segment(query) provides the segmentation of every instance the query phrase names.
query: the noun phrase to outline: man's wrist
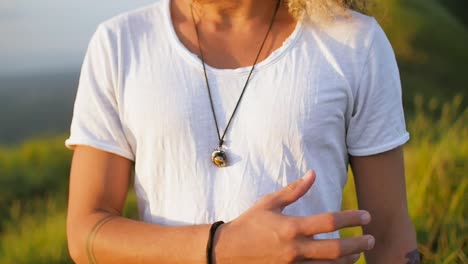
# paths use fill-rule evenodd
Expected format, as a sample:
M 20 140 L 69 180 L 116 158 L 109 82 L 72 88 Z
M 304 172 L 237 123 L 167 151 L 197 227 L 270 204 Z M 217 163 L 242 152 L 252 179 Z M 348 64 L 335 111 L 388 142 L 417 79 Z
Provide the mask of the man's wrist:
M 209 232 L 209 237 L 207 242 L 206 253 L 207 264 L 213 264 L 213 254 L 214 242 L 214 238 L 216 234 L 217 229 L 222 225 L 225 223 L 222 221 L 217 221 L 211 225 Z
M 219 264 L 224 262 L 221 260 L 224 260 L 228 258 L 226 254 L 228 251 L 227 247 L 228 243 L 226 238 L 228 237 L 227 233 L 231 223 L 226 223 L 218 227 L 213 237 L 212 246 L 212 264 Z

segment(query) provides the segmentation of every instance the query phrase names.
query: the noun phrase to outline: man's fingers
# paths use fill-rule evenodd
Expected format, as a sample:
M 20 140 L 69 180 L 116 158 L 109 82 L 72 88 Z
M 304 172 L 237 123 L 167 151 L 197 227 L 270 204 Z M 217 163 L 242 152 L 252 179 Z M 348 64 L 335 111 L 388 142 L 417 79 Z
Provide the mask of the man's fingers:
M 311 240 L 304 240 L 300 245 L 300 254 L 306 259 L 312 259 L 335 260 L 352 255 L 357 254 L 370 250 L 374 247 L 375 243 L 375 239 L 370 235 L 366 235 L 358 237 L 337 239 L 317 240 L 309 239 Z
M 263 202 L 265 206 L 269 209 L 279 209 L 280 212 L 283 208 L 295 202 L 307 192 L 310 188 L 315 180 L 315 171 L 310 170 L 300 179 L 296 181 L 291 183 L 287 186 L 265 197 Z
M 348 211 L 343 211 L 330 213 L 326 213 L 307 217 L 294 217 L 298 227 L 299 233 L 305 236 L 311 236 L 316 234 L 325 233 L 336 231 L 348 227 L 352 227 L 365 225 L 369 223 L 371 219 L 370 215 L 367 211 L 361 210 L 350 210 Z

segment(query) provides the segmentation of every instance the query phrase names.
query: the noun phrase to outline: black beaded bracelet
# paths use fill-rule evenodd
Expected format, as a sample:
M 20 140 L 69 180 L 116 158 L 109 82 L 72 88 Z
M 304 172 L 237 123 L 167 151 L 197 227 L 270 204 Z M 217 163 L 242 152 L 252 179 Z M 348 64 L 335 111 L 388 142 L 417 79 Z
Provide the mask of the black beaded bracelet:
M 208 264 L 212 264 L 213 263 L 212 259 L 213 243 L 214 238 L 217 228 L 223 224 L 225 223 L 222 221 L 218 221 L 214 223 L 211 226 L 209 234 L 209 238 L 207 243 L 206 254 L 207 262 Z

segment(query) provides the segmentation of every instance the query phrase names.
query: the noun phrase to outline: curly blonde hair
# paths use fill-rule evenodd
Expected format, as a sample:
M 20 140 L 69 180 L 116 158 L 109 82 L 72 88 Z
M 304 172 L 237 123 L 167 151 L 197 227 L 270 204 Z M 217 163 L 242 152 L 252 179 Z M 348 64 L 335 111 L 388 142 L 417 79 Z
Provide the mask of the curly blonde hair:
M 374 1 L 372 0 L 279 0 L 288 6 L 289 12 L 296 20 L 300 21 L 321 23 L 324 21 L 329 21 L 335 17 L 342 16 L 349 17 L 349 10 L 354 10 L 363 13 L 367 13 L 367 4 Z M 232 8 L 235 4 L 235 1 L 224 2 L 217 0 L 191 0 L 194 2 L 201 4 L 210 4 L 215 3 L 218 5 L 222 5 L 226 9 Z
M 286 0 L 289 10 L 291 14 L 296 20 L 300 20 L 302 21 L 306 20 L 314 22 L 318 21 L 329 20 L 337 16 L 349 16 L 348 10 L 354 10 L 362 13 L 366 13 L 367 9 L 366 4 L 370 1 L 362 0 Z

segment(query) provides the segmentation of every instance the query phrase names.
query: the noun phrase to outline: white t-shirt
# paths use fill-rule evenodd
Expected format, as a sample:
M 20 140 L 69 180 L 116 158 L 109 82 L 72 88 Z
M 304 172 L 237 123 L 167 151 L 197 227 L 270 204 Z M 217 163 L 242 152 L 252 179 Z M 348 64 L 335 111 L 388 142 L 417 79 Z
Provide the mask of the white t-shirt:
M 281 47 L 257 65 L 239 108 L 227 133 L 225 146 L 230 165 L 220 169 L 211 162 L 211 154 L 218 141 L 200 59 L 183 46 L 175 33 L 170 17 L 169 0 L 159 0 L 152 5 L 123 14 L 101 24 L 92 39 L 83 65 L 75 105 L 70 137 L 66 142 L 66 146 L 87 145 L 125 157 L 135 162 L 135 185 L 141 220 L 164 225 L 188 225 L 232 220 L 248 209 L 266 194 L 273 192 L 300 178 L 308 169 L 315 169 L 317 176 L 316 182 L 304 197 L 284 210 L 285 214 L 302 216 L 340 210 L 343 188 L 347 179 L 348 155 L 361 156 L 384 152 L 403 144 L 408 140 L 402 107 L 400 78 L 393 51 L 382 29 L 373 18 L 352 12 L 352 18 L 339 19 L 320 29 L 299 22 L 294 31 Z M 238 99 L 250 67 L 234 69 L 218 69 L 207 66 L 216 114 L 222 133 Z M 321 237 L 334 237 L 335 233 Z

